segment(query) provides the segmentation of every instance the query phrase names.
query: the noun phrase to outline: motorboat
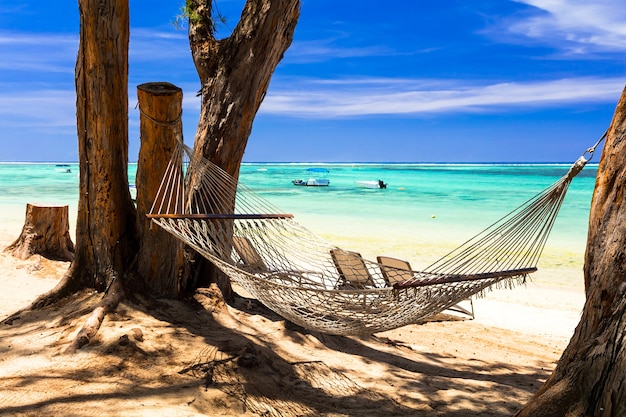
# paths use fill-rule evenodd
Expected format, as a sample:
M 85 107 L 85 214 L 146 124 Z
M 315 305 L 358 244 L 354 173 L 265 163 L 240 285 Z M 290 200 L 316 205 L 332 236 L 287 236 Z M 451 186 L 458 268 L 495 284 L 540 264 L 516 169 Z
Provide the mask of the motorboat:
M 318 178 L 310 178 L 306 180 L 294 180 L 292 181 L 294 185 L 301 186 L 329 186 L 330 181 L 328 179 Z
M 55 171 L 58 172 L 67 173 L 71 173 L 71 166 L 67 164 L 56 164 L 55 167 Z
M 379 179 L 380 180 L 375 180 L 357 181 L 355 182 L 359 187 L 375 189 L 382 189 L 387 188 L 387 184 L 383 181 Z
M 330 181 L 327 177 L 330 170 L 323 168 L 310 168 L 306 170 L 309 178 L 305 180 L 299 179 L 291 181 L 293 184 L 299 186 L 329 186 Z

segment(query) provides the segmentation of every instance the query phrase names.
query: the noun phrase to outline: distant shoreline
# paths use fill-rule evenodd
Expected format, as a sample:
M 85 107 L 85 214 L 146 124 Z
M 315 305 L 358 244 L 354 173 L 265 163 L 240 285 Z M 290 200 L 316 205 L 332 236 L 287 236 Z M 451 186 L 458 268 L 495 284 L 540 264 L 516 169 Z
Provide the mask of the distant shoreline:
M 568 162 L 362 162 L 357 161 L 353 162 L 241 162 L 245 166 L 258 165 L 300 166 L 321 165 L 341 166 L 364 165 L 373 166 L 384 165 L 407 166 L 435 166 L 439 165 L 452 166 L 567 166 L 572 165 L 574 161 Z M 78 165 L 79 161 L 0 161 L 0 165 L 42 165 L 69 164 Z M 598 166 L 598 162 L 589 162 L 586 166 Z M 130 165 L 136 165 L 138 161 L 129 162 Z

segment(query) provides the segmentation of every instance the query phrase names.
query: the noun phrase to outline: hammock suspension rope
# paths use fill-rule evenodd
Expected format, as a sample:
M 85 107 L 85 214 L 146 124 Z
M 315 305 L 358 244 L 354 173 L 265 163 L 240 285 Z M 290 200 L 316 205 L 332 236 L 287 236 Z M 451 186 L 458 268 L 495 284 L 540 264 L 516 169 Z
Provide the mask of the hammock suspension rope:
M 400 327 L 443 311 L 491 286 L 512 286 L 525 281 L 529 274 L 537 271 L 537 264 L 571 181 L 582 170 L 606 134 L 577 160 L 563 177 L 484 230 L 426 268 L 417 271 L 363 259 L 356 253 L 343 250 L 327 242 L 296 222 L 293 215 L 282 212 L 211 162 L 197 155 L 180 141 L 172 156 L 148 217 L 208 259 L 251 295 L 283 317 L 308 329 L 337 335 L 365 335 Z

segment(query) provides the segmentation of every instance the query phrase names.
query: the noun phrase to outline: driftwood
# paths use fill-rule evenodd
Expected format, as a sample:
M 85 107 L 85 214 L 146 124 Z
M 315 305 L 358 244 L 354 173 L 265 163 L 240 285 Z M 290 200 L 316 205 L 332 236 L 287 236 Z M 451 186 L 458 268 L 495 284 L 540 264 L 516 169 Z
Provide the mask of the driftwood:
M 42 205 L 28 202 L 26 209 L 25 222 L 20 236 L 3 251 L 10 253 L 14 256 L 23 260 L 35 254 L 39 254 L 47 258 L 55 260 L 70 261 L 74 259 L 74 246 L 69 233 L 68 205 Z

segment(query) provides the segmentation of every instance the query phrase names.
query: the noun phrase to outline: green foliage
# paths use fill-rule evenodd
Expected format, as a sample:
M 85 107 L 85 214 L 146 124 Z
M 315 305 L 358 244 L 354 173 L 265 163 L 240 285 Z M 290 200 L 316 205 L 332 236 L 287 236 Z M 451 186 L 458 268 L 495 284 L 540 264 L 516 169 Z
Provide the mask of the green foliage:
M 201 22 L 202 18 L 195 8 L 193 2 L 190 0 L 185 0 L 184 4 L 180 6 L 180 13 L 175 16 L 173 23 L 176 29 L 184 29 L 188 22 L 196 24 Z M 222 15 L 217 7 L 216 0 L 212 0 L 211 5 L 212 9 L 210 22 L 208 21 L 210 32 L 214 34 L 218 23 L 226 27 L 226 17 Z

